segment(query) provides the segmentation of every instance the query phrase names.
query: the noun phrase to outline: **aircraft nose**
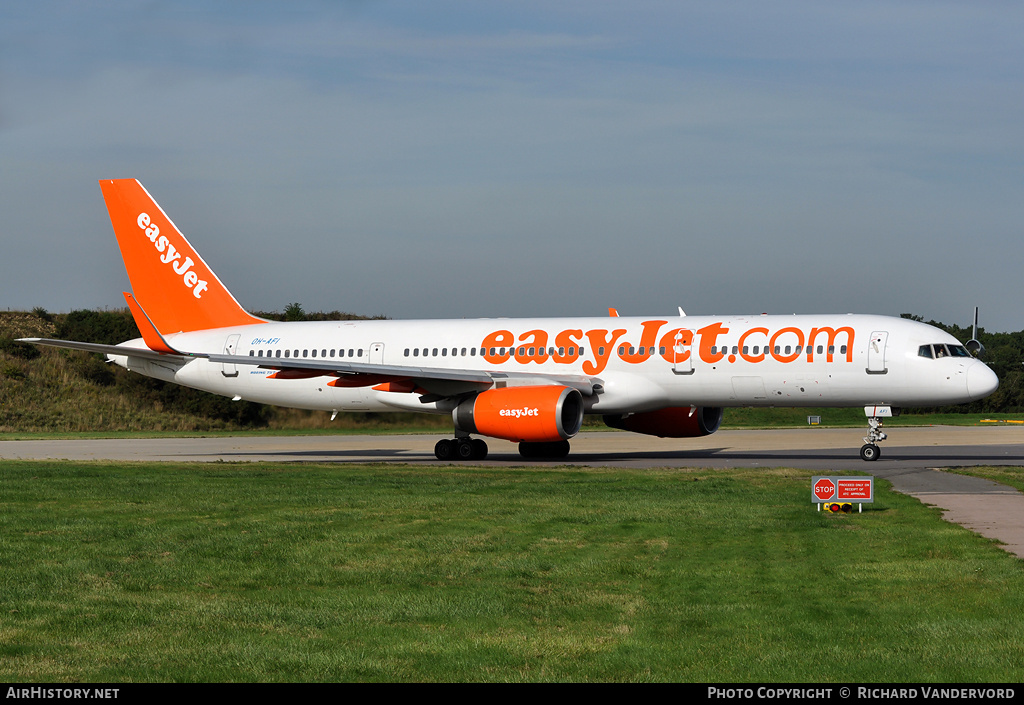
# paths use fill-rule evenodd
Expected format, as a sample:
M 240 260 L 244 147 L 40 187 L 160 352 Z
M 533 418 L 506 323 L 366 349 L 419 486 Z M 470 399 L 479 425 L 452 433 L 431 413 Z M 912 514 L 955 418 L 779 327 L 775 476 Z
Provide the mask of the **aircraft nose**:
M 972 400 L 984 398 L 993 393 L 998 387 L 999 382 L 995 373 L 982 362 L 977 362 L 968 369 L 967 380 L 967 390 L 969 395 Z

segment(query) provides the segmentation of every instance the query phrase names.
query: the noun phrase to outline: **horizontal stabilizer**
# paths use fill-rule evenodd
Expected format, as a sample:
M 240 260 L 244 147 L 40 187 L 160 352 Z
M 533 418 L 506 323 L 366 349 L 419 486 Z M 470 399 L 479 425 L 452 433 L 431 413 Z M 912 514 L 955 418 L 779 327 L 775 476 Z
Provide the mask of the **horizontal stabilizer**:
M 137 348 L 118 345 L 112 345 L 43 338 L 24 338 L 17 341 L 20 342 L 59 348 L 79 350 L 107 355 L 136 357 L 145 359 L 162 360 L 177 359 L 183 361 L 193 358 L 203 356 L 177 352 L 179 353 L 170 354 L 159 352 L 146 348 Z

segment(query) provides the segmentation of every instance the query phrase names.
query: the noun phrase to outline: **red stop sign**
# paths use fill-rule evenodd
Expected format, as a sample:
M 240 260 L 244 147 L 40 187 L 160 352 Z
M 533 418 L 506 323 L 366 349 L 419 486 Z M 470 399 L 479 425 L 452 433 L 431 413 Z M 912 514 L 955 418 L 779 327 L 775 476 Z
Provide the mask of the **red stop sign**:
M 827 478 L 820 478 L 813 486 L 813 492 L 816 499 L 823 502 L 832 499 L 835 493 L 835 486 L 833 482 Z

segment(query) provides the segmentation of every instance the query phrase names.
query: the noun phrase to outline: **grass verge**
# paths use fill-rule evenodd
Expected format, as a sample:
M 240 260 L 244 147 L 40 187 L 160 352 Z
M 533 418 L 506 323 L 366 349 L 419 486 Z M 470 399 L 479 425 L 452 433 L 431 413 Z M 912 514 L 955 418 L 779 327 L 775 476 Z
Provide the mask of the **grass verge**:
M 1009 466 L 979 466 L 967 468 L 945 468 L 946 471 L 989 479 L 1015 488 L 1024 493 L 1024 468 Z
M 615 681 L 922 682 L 1021 681 L 1024 674 L 1024 574 L 1021 562 L 969 531 L 941 521 L 938 512 L 877 482 L 877 501 L 862 514 L 833 516 L 817 512 L 810 501 L 809 472 L 793 470 L 634 470 L 225 464 L 10 462 L 0 464 L 0 681 Z

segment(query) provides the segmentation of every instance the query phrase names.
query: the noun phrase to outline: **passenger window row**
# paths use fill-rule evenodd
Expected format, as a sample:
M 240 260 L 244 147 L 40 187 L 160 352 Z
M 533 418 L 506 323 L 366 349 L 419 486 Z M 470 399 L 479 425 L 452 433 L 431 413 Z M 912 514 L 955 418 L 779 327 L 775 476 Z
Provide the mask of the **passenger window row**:
M 328 349 L 321 349 L 319 352 L 315 349 L 301 349 L 301 356 L 299 349 L 290 350 L 286 349 L 282 351 L 281 349 L 271 350 L 249 350 L 249 356 L 274 358 L 300 358 L 318 358 L 316 357 L 327 358 L 363 357 L 364 349 L 347 349 L 347 356 L 345 349 L 330 349 L 328 355 Z
M 303 349 L 249 350 L 249 356 L 274 358 L 344 358 L 363 357 L 363 348 L 344 349 Z M 405 348 L 404 357 L 418 357 L 477 356 L 479 348 Z M 522 346 L 517 349 L 501 348 L 479 349 L 479 355 L 495 355 L 516 354 L 520 357 L 556 356 L 556 348 L 552 347 L 548 349 Z M 932 346 L 924 345 L 919 348 L 919 356 L 931 358 L 948 356 L 971 357 L 963 346 L 936 344 Z M 655 346 L 647 347 L 619 346 L 618 355 L 655 355 Z M 758 355 L 762 353 L 762 346 L 743 346 L 742 355 Z M 794 350 L 792 346 L 774 346 L 774 354 L 792 354 Z M 585 347 L 569 346 L 568 356 L 585 355 Z M 712 346 L 711 354 L 729 353 L 729 346 Z M 798 355 L 805 351 L 811 356 L 811 347 L 795 346 L 795 351 Z M 567 350 L 561 346 L 557 350 L 557 356 L 565 356 Z M 657 349 L 658 354 L 666 355 L 666 347 L 662 346 Z M 824 346 L 818 345 L 816 349 L 817 354 L 824 354 Z M 733 355 L 739 354 L 739 346 L 732 346 L 731 351 Z M 835 346 L 828 346 L 828 354 L 835 354 Z M 847 346 L 840 347 L 840 354 L 846 354 Z M 769 354 L 769 346 L 763 346 L 763 354 Z M 599 347 L 599 355 L 605 355 L 605 347 Z
M 819 345 L 814 348 L 810 346 L 780 346 L 776 345 L 771 352 L 776 355 L 800 354 L 805 353 L 809 355 L 816 354 L 825 354 L 824 346 Z M 754 346 L 742 346 L 742 355 L 749 355 L 769 354 L 770 346 Z M 711 354 L 730 353 L 729 346 L 712 346 Z M 835 354 L 837 347 L 831 344 L 828 348 L 828 354 Z M 739 347 L 734 345 L 730 350 L 733 355 L 739 354 Z M 846 354 L 848 346 L 842 345 L 839 349 L 840 354 Z
M 467 349 L 470 357 L 481 355 L 494 355 L 517 354 L 521 357 L 538 355 L 543 356 L 554 356 L 557 348 L 551 347 L 546 350 L 542 348 L 521 346 L 518 351 L 514 348 L 479 348 L 474 347 L 468 348 L 405 348 L 404 357 L 426 357 L 467 356 Z M 569 356 L 576 355 L 577 348 L 572 345 L 569 349 Z M 565 356 L 565 347 L 558 347 L 557 354 L 561 356 Z M 585 353 L 584 347 L 580 347 L 578 351 L 580 356 Z
M 477 356 L 477 348 L 450 348 L 443 348 L 412 348 L 414 349 L 406 348 L 403 356 L 408 357 L 412 356 L 417 357 L 422 356 L 426 357 L 431 356 L 440 356 L 445 357 L 450 356 L 467 356 L 467 349 L 469 356 Z

